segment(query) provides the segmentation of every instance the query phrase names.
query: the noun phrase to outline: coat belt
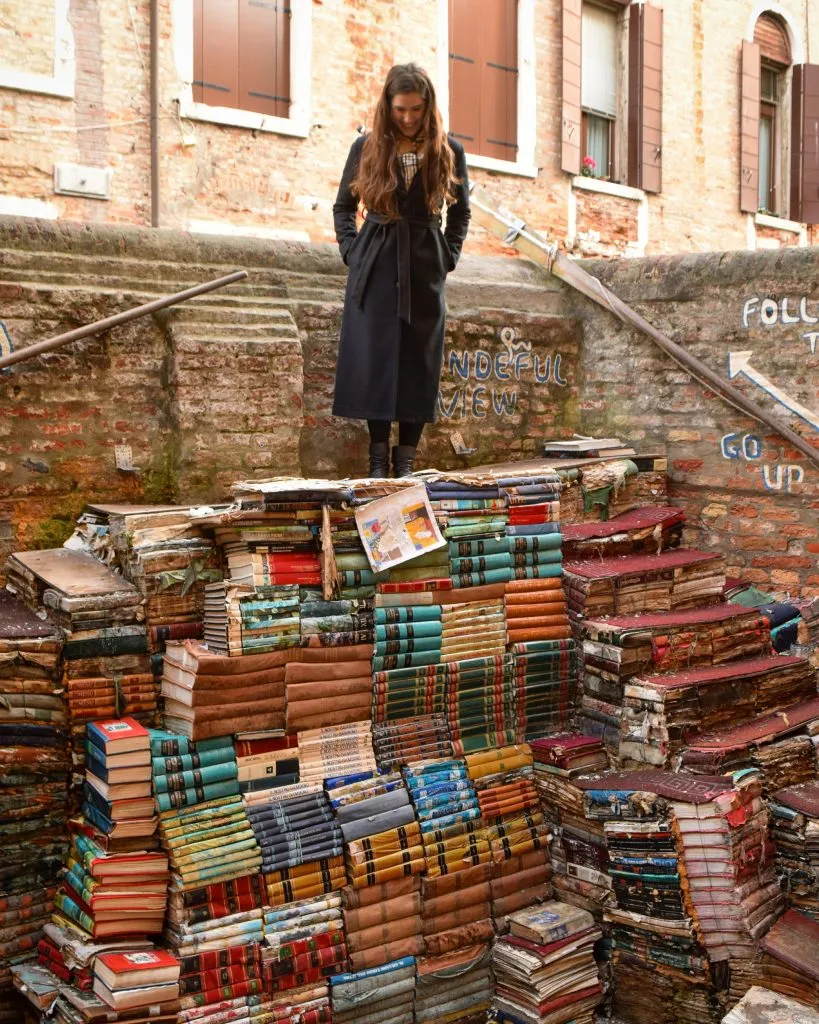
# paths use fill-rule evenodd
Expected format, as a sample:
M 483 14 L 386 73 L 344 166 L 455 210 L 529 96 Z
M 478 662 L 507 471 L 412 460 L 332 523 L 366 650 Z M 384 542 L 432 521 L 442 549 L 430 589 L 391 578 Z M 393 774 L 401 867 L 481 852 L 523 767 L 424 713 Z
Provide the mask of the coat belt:
M 410 273 L 411 253 L 411 242 L 410 225 L 437 226 L 441 224 L 441 217 L 400 217 L 396 219 L 380 214 L 368 211 L 366 219 L 377 225 L 375 232 L 359 267 L 353 291 L 353 297 L 358 307 L 362 308 L 366 289 L 372 269 L 382 250 L 391 227 L 397 228 L 397 264 L 398 310 L 399 318 L 411 324 L 411 277 Z

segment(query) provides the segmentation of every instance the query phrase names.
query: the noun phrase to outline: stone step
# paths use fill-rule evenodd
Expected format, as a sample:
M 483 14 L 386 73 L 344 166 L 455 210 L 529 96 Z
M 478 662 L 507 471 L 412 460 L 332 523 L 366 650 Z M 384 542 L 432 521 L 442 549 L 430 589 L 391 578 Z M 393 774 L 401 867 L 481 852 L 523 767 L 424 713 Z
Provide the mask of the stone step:
M 301 343 L 297 333 L 292 337 L 270 334 L 246 334 L 228 335 L 211 332 L 207 333 L 192 332 L 188 327 L 184 330 L 176 334 L 177 344 L 181 346 L 186 342 L 190 342 L 196 345 L 215 345 L 224 346 L 230 343 L 243 343 L 262 346 L 276 345 L 282 347 L 283 352 L 301 353 Z
M 187 325 L 208 324 L 220 324 L 263 328 L 269 326 L 276 331 L 284 325 L 289 327 L 293 326 L 292 316 L 286 306 L 258 306 L 249 308 L 240 302 L 233 306 L 227 306 L 212 304 L 194 304 L 192 300 L 179 305 L 174 311 L 173 316 L 174 323 Z
M 187 289 L 208 279 L 205 275 L 195 280 L 182 280 L 170 276 L 161 281 L 130 276 L 101 276 L 91 277 L 68 272 L 32 272 L 32 268 L 4 268 L 0 269 L 0 282 L 9 282 L 39 289 L 49 285 L 54 288 L 91 290 L 96 294 L 118 293 L 145 294 L 151 297 L 170 294 Z M 283 302 L 288 300 L 287 289 L 282 285 L 267 285 L 250 280 L 241 282 L 207 293 L 203 297 L 214 295 L 248 297 Z
M 88 276 L 89 284 L 96 283 L 96 278 L 113 277 L 134 280 L 153 281 L 157 287 L 165 288 L 168 281 L 184 282 L 188 285 L 228 274 L 245 268 L 252 278 L 267 285 L 281 285 L 283 275 L 282 271 L 267 267 L 242 267 L 231 264 L 185 263 L 145 258 L 91 256 L 57 251 L 0 249 L 0 263 L 4 273 L 8 270 L 29 268 L 36 269 L 37 277 L 50 273 Z
M 222 341 L 289 340 L 298 341 L 298 331 L 292 320 L 290 321 L 276 324 L 258 325 L 248 325 L 241 323 L 216 323 L 208 321 L 186 324 L 179 329 L 174 328 L 174 334 L 177 338 L 182 334 L 187 338 L 206 340 L 212 338 L 221 337 Z

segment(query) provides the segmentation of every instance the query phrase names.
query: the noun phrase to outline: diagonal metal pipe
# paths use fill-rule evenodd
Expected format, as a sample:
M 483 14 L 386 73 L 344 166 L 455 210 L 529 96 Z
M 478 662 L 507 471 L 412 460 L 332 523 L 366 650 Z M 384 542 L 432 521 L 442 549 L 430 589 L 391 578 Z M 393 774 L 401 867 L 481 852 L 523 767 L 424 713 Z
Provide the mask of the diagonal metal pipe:
M 247 271 L 236 271 L 230 274 L 133 308 L 35 344 L 19 349 L 0 359 L 0 370 L 15 364 L 32 358 L 40 354 L 104 331 L 194 297 L 226 286 L 248 277 Z

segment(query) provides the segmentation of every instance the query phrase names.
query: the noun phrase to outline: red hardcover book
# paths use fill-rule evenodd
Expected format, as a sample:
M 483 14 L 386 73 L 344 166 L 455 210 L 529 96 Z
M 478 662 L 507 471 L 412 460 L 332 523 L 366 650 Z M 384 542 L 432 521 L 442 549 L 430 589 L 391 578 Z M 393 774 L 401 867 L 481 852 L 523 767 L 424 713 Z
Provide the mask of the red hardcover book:
M 72 982 L 72 970 L 63 963 L 53 960 L 47 956 L 40 954 L 37 959 L 38 964 L 46 968 L 62 980 L 68 982 Z
M 306 953 L 312 952 L 317 950 L 334 948 L 344 946 L 344 934 L 343 929 L 316 934 L 313 938 L 297 940 L 281 946 L 277 949 L 279 960 L 291 960 Z
M 246 945 L 229 947 L 224 949 L 209 951 L 182 957 L 182 977 L 240 964 L 256 964 L 258 960 L 258 949 L 255 943 Z
M 225 900 L 221 902 L 212 902 L 189 908 L 186 914 L 186 922 L 193 924 L 228 916 L 232 914 L 257 909 L 260 905 L 257 893 Z
M 107 755 L 114 753 L 120 753 L 141 750 L 150 751 L 150 739 L 148 730 L 133 718 L 122 718 L 91 722 L 87 726 L 87 738 Z
M 232 899 L 256 894 L 259 901 L 252 909 L 262 905 L 262 889 L 259 875 L 245 875 L 228 881 L 209 885 L 183 892 L 183 903 L 186 908 L 211 903 L 227 903 Z
M 184 998 L 193 1006 L 203 1006 L 216 1002 L 236 999 L 261 992 L 264 984 L 262 979 L 249 979 L 232 985 L 204 990 L 198 993 L 193 993 Z
M 416 593 L 440 590 L 453 590 L 453 583 L 450 577 L 412 581 L 379 583 L 376 588 L 377 592 L 385 594 Z
M 177 981 L 180 975 L 181 964 L 178 958 L 165 950 L 159 949 L 147 949 L 124 953 L 103 953 L 97 956 L 94 966 L 94 973 L 112 991 Z
M 236 963 L 219 968 L 182 976 L 180 980 L 180 995 L 210 991 L 220 990 L 226 987 L 236 987 L 245 982 L 261 978 L 261 967 L 256 961 L 249 963 Z
M 235 751 L 237 759 L 283 750 L 292 749 L 298 747 L 298 735 L 292 735 L 248 740 L 237 739 L 234 743 Z
M 315 969 L 328 967 L 347 963 L 347 953 L 346 946 L 341 945 L 308 951 L 292 958 L 269 963 L 270 973 L 273 978 L 280 978 L 290 974 L 306 973 Z
M 288 991 L 293 989 L 326 981 L 327 978 L 339 972 L 337 964 L 328 967 L 316 968 L 302 973 L 290 974 L 280 978 L 270 978 L 265 984 L 274 992 Z

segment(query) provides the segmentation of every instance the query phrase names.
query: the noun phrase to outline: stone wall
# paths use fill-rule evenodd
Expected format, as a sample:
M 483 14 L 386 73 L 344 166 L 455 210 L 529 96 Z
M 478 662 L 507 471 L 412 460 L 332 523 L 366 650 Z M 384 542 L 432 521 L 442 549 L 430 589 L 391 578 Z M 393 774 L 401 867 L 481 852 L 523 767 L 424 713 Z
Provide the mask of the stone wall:
M 245 267 L 248 281 L 16 367 L 0 378 L 0 549 L 58 540 L 88 500 L 216 501 L 236 479 L 287 473 L 339 475 L 361 472 L 367 447 L 363 424 L 334 419 L 330 412 L 345 270 L 332 247 L 188 236 L 180 233 L 0 218 L 0 312 L 17 348 L 190 284 Z M 581 433 L 618 436 L 641 450 L 667 456 L 672 496 L 690 512 L 689 541 L 726 550 L 731 567 L 762 586 L 819 594 L 818 467 L 695 382 L 649 340 L 527 261 L 466 256 L 448 282 L 448 324 L 437 422 L 423 437 L 418 463 L 448 468 L 533 456 L 543 438 Z M 587 268 L 636 310 L 727 380 L 731 360 L 735 384 L 811 440 L 819 435 L 819 258 L 813 249 L 591 262 Z M 114 445 L 131 445 L 136 474 L 115 468 Z M 456 431 L 470 454 L 455 454 Z
M 813 238 L 796 225 L 772 228 L 739 211 L 739 54 L 765 4 L 754 0 L 689 0 L 655 4 L 664 8 L 663 192 L 655 195 L 618 187 L 573 177 L 561 171 L 561 4 L 556 0 L 530 0 L 520 6 L 533 11 L 533 88 L 525 103 L 535 110 L 533 176 L 474 167 L 469 173 L 539 230 L 587 255 L 631 255 L 803 244 Z M 311 12 L 312 40 L 298 64 L 309 66 L 310 100 L 304 137 L 180 117 L 179 99 L 186 89 L 181 59 L 193 14 L 191 0 L 159 0 L 160 204 L 162 227 L 222 233 L 251 231 L 268 238 L 332 241 L 330 209 L 347 152 L 360 126 L 368 124 L 386 71 L 392 63 L 414 60 L 426 67 L 440 89 L 446 77 L 446 0 L 293 0 L 293 10 Z M 88 221 L 144 225 L 150 224 L 149 0 L 107 4 L 99 0 L 12 0 L 0 29 L 0 212 Z M 113 172 L 109 200 L 54 193 L 54 165 L 65 162 Z M 809 42 L 819 38 L 819 7 L 797 0 L 780 0 L 769 5 L 787 20 L 795 60 L 811 61 Z M 57 57 L 66 55 L 73 95 L 52 95 L 2 84 L 27 72 L 45 77 Z M 621 29 L 619 161 L 615 182 L 626 182 L 624 133 L 627 57 L 625 15 Z M 499 252 L 501 247 L 477 229 L 467 242 L 467 252 Z M 61 38 L 55 38 L 55 13 L 64 8 L 68 13 Z M 783 132 L 789 132 L 788 98 L 783 96 Z M 782 166 L 783 189 L 787 189 L 788 167 Z

